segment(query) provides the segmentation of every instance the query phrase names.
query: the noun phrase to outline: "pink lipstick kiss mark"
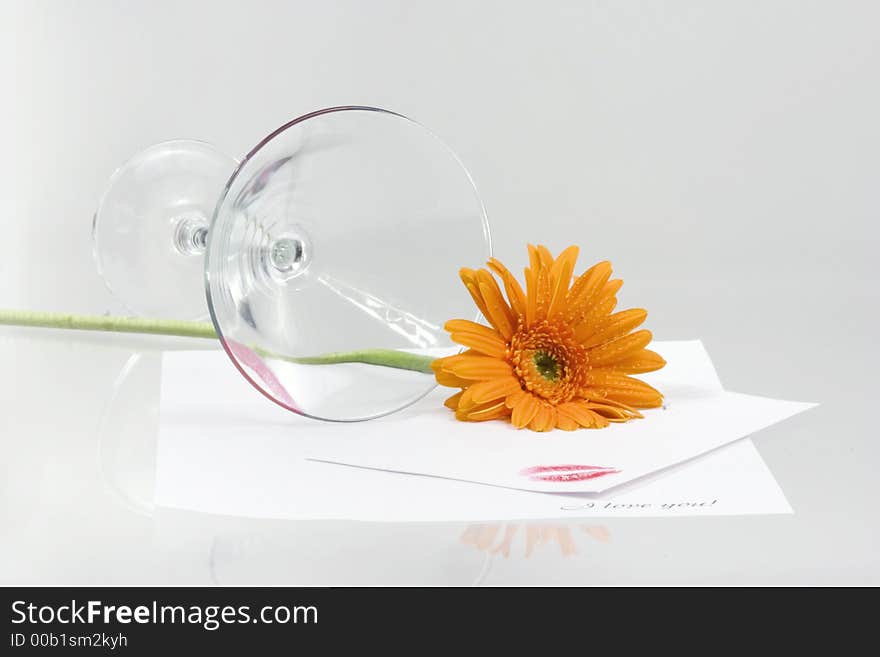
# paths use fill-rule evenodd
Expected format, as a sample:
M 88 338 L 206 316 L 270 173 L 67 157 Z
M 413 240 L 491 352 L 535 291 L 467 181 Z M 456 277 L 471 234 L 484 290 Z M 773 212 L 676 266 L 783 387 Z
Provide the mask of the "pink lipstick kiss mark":
M 567 464 L 563 465 L 541 466 L 533 466 L 521 470 L 519 474 L 533 481 L 554 482 L 579 482 L 621 472 L 617 469 L 609 467 L 588 465 Z

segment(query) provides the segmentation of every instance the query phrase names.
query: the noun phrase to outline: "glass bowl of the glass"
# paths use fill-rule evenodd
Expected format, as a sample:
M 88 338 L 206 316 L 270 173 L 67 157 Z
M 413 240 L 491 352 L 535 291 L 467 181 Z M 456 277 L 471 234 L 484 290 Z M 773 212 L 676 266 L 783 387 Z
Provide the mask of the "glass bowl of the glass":
M 265 138 L 242 160 L 219 199 L 208 236 L 205 269 L 209 309 L 214 326 L 229 357 L 251 384 L 272 401 L 296 413 L 325 420 L 352 421 L 377 417 L 408 406 L 436 387 L 429 366 L 431 359 L 460 351 L 442 327 L 450 318 L 473 318 L 472 302 L 457 276 L 460 267 L 483 263 L 492 253 L 486 215 L 469 173 L 450 149 L 423 126 L 399 114 L 374 108 L 344 107 L 318 111 L 289 122 Z

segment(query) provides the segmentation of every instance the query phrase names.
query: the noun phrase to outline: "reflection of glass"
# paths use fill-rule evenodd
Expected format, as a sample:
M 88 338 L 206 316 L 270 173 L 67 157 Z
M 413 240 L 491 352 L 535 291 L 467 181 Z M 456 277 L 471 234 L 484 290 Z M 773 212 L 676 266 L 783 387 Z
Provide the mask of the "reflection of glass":
M 158 401 L 155 390 L 161 374 L 161 353 L 132 353 L 125 363 L 114 382 L 109 398 L 100 418 L 97 431 L 100 470 L 108 490 L 129 509 L 139 514 L 149 516 L 153 514 L 156 465 L 156 439 L 158 427 Z M 151 404 L 144 400 L 154 400 Z
M 96 213 L 93 230 L 96 261 L 109 287 L 135 312 L 179 319 L 197 319 L 209 315 L 231 361 L 262 394 L 289 410 L 323 419 L 354 420 L 371 418 L 403 408 L 435 387 L 432 375 L 417 368 L 370 366 L 408 358 L 406 354 L 443 355 L 458 351 L 442 327 L 446 319 L 471 315 L 468 296 L 460 291 L 456 276 L 459 265 L 484 261 L 490 254 L 488 223 L 470 176 L 452 152 L 424 127 L 396 113 L 368 107 L 340 107 L 313 112 L 292 121 L 267 136 L 238 163 L 202 142 L 174 141 L 150 147 L 116 171 Z
M 543 549 L 567 557 L 578 553 L 579 538 L 605 543 L 611 538 L 604 525 L 547 523 L 485 523 L 468 525 L 465 529 L 441 523 L 386 523 L 327 520 L 271 520 L 204 514 L 198 512 L 158 507 L 154 503 L 159 398 L 156 393 L 161 374 L 161 352 L 133 351 L 117 374 L 98 425 L 98 453 L 101 473 L 108 493 L 134 513 L 155 518 L 155 531 L 169 540 L 193 540 L 194 536 L 211 548 L 206 557 L 213 584 L 373 585 L 378 584 L 483 585 L 497 557 L 530 559 Z M 463 551 L 458 543 L 472 548 Z
M 323 520 L 319 521 L 267 521 L 250 521 L 244 526 L 229 521 L 229 527 L 218 531 L 212 543 L 209 560 L 212 583 L 222 585 L 304 585 L 308 586 L 369 585 L 469 586 L 475 583 L 485 569 L 486 555 L 463 553 L 455 544 L 456 530 L 451 531 L 449 525 L 429 523 L 384 523 Z M 167 531 L 177 529 L 172 524 Z

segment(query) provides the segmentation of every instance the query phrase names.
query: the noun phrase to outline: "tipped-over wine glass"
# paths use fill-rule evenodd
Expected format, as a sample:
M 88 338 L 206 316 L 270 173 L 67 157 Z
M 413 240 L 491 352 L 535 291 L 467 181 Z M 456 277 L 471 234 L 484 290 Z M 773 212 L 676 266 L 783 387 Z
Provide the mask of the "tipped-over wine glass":
M 327 420 L 362 420 L 397 411 L 432 390 L 436 381 L 425 368 L 426 356 L 443 356 L 459 351 L 442 328 L 446 319 L 470 316 L 472 305 L 456 276 L 460 264 L 483 262 L 491 253 L 488 222 L 470 176 L 453 152 L 423 126 L 399 114 L 378 108 L 350 106 L 324 109 L 296 118 L 268 135 L 239 162 L 201 141 L 170 141 L 149 147 L 122 166 L 113 176 L 93 218 L 94 253 L 99 270 L 113 293 L 136 315 L 186 320 L 209 318 L 229 358 L 253 386 L 272 401 L 296 413 Z

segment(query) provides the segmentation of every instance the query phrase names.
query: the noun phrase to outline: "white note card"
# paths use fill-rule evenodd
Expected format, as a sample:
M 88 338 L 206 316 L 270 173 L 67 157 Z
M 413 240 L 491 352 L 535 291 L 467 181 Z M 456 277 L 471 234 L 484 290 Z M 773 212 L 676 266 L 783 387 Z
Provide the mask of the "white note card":
M 326 423 L 297 416 L 268 402 L 241 377 L 222 352 L 167 352 L 163 364 L 156 495 L 157 505 L 216 514 L 263 518 L 387 521 L 453 521 L 790 513 L 791 507 L 751 441 L 743 437 L 809 408 L 813 405 L 725 392 L 700 341 L 655 342 L 653 346 L 670 363 L 661 371 L 643 376 L 666 394 L 666 408 L 647 411 L 645 419 L 603 429 L 540 434 L 515 430 L 503 422 L 460 423 L 441 402 L 451 391 L 438 389 L 405 411 L 363 423 Z M 359 363 L 327 367 L 371 367 Z

